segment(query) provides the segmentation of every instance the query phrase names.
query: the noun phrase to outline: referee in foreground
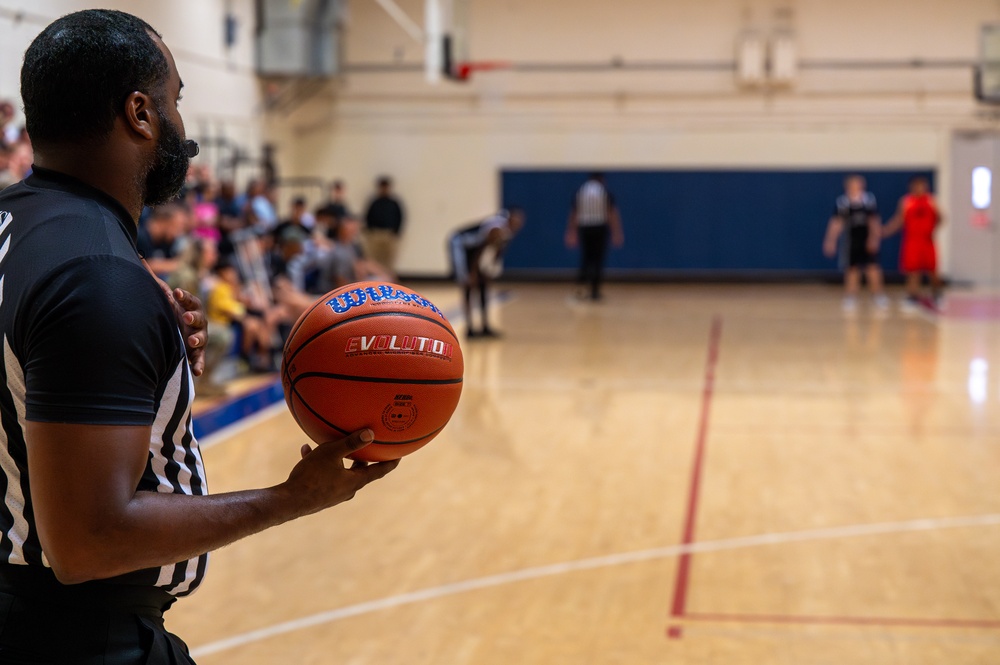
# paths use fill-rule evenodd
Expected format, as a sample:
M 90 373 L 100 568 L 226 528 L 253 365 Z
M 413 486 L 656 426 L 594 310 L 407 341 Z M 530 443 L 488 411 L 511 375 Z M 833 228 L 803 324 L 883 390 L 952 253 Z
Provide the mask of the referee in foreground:
M 127 13 L 92 9 L 61 18 L 43 30 L 25 53 L 21 83 L 27 126 L 37 156 L 32 176 L 0 193 L 0 324 L 3 346 L 0 382 L 0 482 L 5 499 L 0 505 L 0 663 L 191 664 L 185 644 L 164 629 L 163 614 L 176 598 L 193 592 L 206 572 L 207 552 L 264 529 L 350 499 L 359 488 L 391 471 L 395 463 L 345 467 L 344 456 L 372 439 L 368 431 L 312 449 L 307 445 L 287 481 L 271 488 L 208 496 L 200 452 L 191 430 L 192 376 L 203 362 L 195 353 L 193 369 L 185 346 L 204 347 L 204 316 L 199 302 L 187 293 L 163 290 L 135 251 L 137 220 L 142 208 L 174 197 L 182 185 L 195 144 L 186 141 L 177 105 L 182 84 L 169 50 L 150 26 Z

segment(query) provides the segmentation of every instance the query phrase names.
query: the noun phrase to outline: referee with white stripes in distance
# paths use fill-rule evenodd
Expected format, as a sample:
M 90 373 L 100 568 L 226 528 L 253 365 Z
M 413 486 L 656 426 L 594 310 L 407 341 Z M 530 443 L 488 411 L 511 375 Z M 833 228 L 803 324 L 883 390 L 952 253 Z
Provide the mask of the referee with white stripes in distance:
M 0 622 L 0 663 L 191 664 L 186 645 L 164 629 L 163 612 L 179 597 L 192 593 L 205 575 L 208 552 L 266 528 L 349 500 L 359 488 L 391 471 L 395 463 L 345 465 L 344 456 L 373 440 L 370 430 L 313 448 L 305 444 L 287 480 L 270 488 L 208 496 L 200 451 L 191 431 L 192 374 L 200 373 L 203 361 L 184 347 L 204 347 L 204 312 L 194 296 L 162 288 L 136 251 L 137 220 L 143 208 L 175 197 L 197 146 L 184 140 L 184 127 L 177 106 L 182 84 L 170 52 L 149 24 L 120 11 L 86 10 L 58 19 L 40 33 L 26 52 L 20 80 L 27 127 L 37 155 L 32 176 L 0 193 L 0 328 L 3 338 L 0 388 Z
M 608 191 L 603 173 L 594 172 L 577 192 L 572 203 L 565 238 L 567 247 L 574 250 L 579 244 L 581 252 L 581 262 L 579 281 L 590 289 L 580 296 L 595 301 L 600 301 L 604 267 L 609 238 L 616 248 L 625 244 L 620 216 L 612 194 Z

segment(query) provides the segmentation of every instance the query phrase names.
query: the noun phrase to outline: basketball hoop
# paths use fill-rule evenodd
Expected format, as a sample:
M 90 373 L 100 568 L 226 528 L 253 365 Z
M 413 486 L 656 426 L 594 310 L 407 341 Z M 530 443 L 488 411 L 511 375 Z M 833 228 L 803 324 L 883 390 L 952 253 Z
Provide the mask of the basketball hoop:
M 467 62 L 461 62 L 454 65 L 449 74 L 450 79 L 460 82 L 467 82 L 475 72 L 506 70 L 511 68 L 511 63 L 504 61 L 471 61 Z

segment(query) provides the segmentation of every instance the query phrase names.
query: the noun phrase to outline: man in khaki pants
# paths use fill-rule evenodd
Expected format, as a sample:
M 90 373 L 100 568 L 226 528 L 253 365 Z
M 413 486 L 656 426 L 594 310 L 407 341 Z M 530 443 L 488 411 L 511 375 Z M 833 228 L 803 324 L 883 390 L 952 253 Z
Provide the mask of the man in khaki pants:
M 404 221 L 404 211 L 399 201 L 392 193 L 392 180 L 384 176 L 377 179 L 377 194 L 369 205 L 366 215 L 366 246 L 369 258 L 382 266 L 394 275 L 400 234 Z

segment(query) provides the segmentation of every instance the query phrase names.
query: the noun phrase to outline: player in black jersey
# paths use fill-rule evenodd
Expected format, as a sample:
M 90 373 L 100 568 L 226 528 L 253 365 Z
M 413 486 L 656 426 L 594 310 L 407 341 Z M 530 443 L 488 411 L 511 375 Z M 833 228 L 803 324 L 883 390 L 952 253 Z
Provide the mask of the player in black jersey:
M 373 440 L 370 430 L 314 449 L 307 445 L 287 481 L 267 489 L 208 496 L 200 452 L 191 430 L 192 373 L 200 372 L 200 358 L 191 366 L 184 345 L 204 346 L 203 312 L 195 298 L 163 290 L 136 252 L 137 221 L 142 208 L 174 197 L 183 183 L 194 146 L 184 140 L 184 127 L 177 108 L 182 84 L 170 53 L 151 26 L 121 11 L 87 10 L 60 18 L 40 33 L 25 54 L 21 82 L 27 127 L 37 155 L 32 176 L 0 193 L 0 331 L 3 347 L 0 382 L 0 574 L 0 663 L 191 663 L 185 645 L 163 628 L 163 613 L 177 597 L 193 592 L 203 577 L 209 551 L 266 528 L 350 499 L 359 488 L 391 471 L 395 463 L 345 467 L 344 456 Z
M 866 181 L 861 175 L 850 175 L 844 180 L 845 193 L 837 198 L 832 216 L 829 221 L 823 247 L 825 255 L 832 257 L 836 254 L 838 239 L 840 239 L 840 263 L 845 275 L 845 294 L 843 302 L 844 311 L 850 313 L 856 309 L 857 296 L 860 289 L 862 270 L 867 278 L 875 307 L 883 311 L 888 309 L 889 301 L 884 292 L 882 271 L 879 261 L 878 252 L 881 239 L 881 221 L 875 197 L 866 190 Z

